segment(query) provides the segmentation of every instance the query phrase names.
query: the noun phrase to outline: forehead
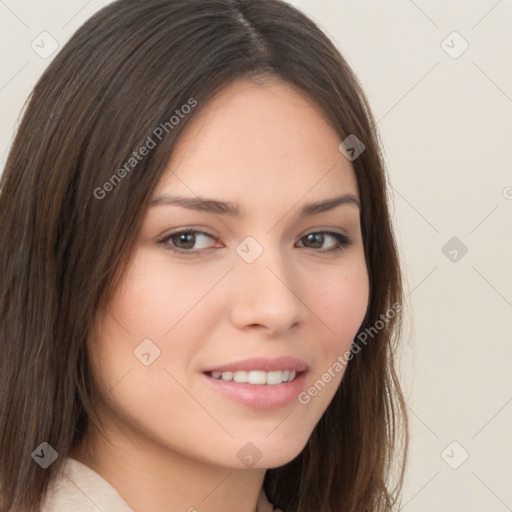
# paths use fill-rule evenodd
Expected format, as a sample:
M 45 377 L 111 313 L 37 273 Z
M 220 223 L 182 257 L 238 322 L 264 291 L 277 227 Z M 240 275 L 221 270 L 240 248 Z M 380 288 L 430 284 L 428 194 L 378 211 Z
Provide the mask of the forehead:
M 340 193 L 350 193 L 358 197 L 357 183 L 351 163 L 339 152 L 340 137 L 326 120 L 319 106 L 299 89 L 285 82 L 270 80 L 260 83 L 243 79 L 230 83 L 196 113 L 182 134 L 169 161 L 167 169 L 155 191 L 155 195 L 170 191 L 183 193 L 213 196 L 236 200 L 240 198 L 253 199 L 255 207 L 263 201 L 296 202 L 303 198 L 307 201 Z

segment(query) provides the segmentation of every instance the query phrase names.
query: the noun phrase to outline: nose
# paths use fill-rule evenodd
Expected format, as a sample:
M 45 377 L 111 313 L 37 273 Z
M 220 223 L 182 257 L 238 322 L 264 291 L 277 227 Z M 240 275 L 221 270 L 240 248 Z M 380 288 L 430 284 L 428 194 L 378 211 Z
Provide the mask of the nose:
M 307 313 L 305 297 L 301 297 L 300 282 L 290 262 L 278 249 L 272 250 L 266 247 L 261 255 L 250 264 L 238 257 L 232 275 L 234 282 L 235 291 L 232 295 L 231 312 L 231 320 L 234 326 L 242 330 L 258 328 L 270 336 L 276 336 L 287 331 L 304 321 Z

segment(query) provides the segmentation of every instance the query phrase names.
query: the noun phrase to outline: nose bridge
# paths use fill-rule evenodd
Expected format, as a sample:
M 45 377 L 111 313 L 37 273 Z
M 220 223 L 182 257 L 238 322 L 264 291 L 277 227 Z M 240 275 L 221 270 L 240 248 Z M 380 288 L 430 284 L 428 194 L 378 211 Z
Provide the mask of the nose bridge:
M 240 328 L 246 325 L 260 324 L 275 332 L 286 330 L 301 319 L 304 305 L 299 298 L 296 290 L 298 283 L 290 260 L 279 244 L 271 241 L 273 236 L 267 236 L 261 243 L 252 237 L 247 237 L 236 249 L 237 255 L 234 272 L 234 276 L 237 281 L 238 292 L 233 306 L 233 321 Z

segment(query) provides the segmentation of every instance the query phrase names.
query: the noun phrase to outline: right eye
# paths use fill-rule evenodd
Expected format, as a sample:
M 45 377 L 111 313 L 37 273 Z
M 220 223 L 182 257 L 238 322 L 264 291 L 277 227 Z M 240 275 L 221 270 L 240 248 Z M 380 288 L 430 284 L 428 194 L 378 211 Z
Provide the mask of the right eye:
M 174 231 L 157 241 L 162 244 L 166 250 L 170 250 L 177 253 L 186 254 L 194 254 L 198 253 L 202 250 L 208 248 L 208 244 L 203 243 L 201 247 L 194 247 L 199 239 L 211 239 L 217 242 L 219 240 L 207 233 L 197 230 L 189 228 L 184 228 Z

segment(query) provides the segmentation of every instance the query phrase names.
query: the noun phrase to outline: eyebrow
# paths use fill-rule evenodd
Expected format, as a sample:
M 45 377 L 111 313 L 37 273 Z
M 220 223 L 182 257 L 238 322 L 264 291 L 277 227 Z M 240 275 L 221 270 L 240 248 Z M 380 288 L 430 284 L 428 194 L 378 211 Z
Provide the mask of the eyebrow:
M 150 206 L 156 206 L 177 205 L 188 209 L 220 215 L 226 215 L 234 217 L 239 217 L 247 215 L 237 203 L 221 201 L 208 198 L 198 197 L 188 197 L 169 195 L 161 195 L 151 201 Z M 334 197 L 319 201 L 307 203 L 300 210 L 299 215 L 301 218 L 318 214 L 328 211 L 342 205 L 354 205 L 361 209 L 360 203 L 354 195 L 350 194 L 343 195 Z

